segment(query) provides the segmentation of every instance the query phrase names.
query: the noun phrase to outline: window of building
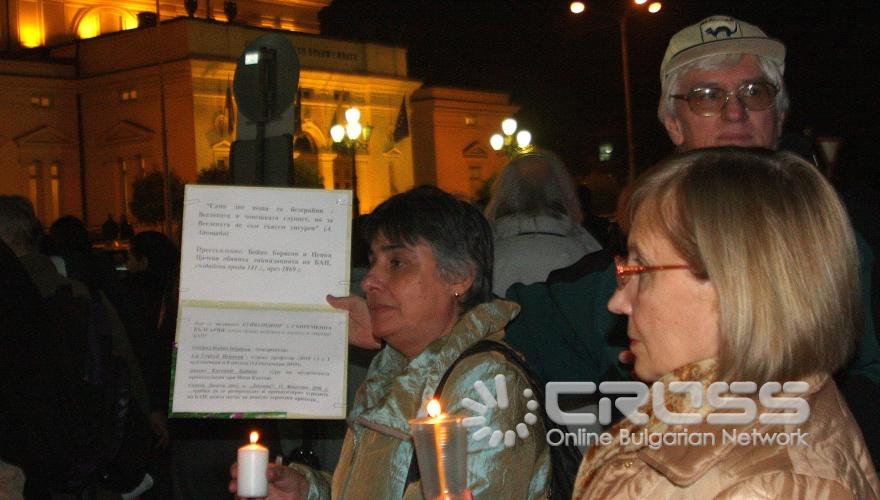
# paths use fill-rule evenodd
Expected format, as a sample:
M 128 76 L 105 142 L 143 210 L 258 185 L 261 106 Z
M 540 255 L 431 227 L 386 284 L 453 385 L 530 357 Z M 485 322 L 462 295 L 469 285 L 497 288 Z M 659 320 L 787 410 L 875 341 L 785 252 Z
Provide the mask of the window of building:
M 39 210 L 42 200 L 40 183 L 41 165 L 36 162 L 28 166 L 28 196 L 39 216 Z
M 120 191 L 122 195 L 122 213 L 128 214 L 128 208 L 132 195 L 133 186 L 132 185 L 134 179 L 130 178 L 130 161 L 120 158 L 119 160 L 120 178 L 121 182 Z
M 47 95 L 34 95 L 30 97 L 30 102 L 33 107 L 48 108 L 52 106 L 52 97 Z
M 477 122 L 476 117 L 474 116 L 465 116 L 464 120 L 466 126 L 476 126 Z
M 224 140 L 217 143 L 212 146 L 213 165 L 219 168 L 230 168 L 230 156 L 231 142 Z
M 120 99 L 123 101 L 127 101 L 134 100 L 138 99 L 138 93 L 137 89 L 127 89 L 129 90 L 124 90 L 120 92 Z
M 50 195 L 48 200 L 49 204 L 49 218 L 53 221 L 57 220 L 60 216 L 60 173 L 58 164 L 52 164 L 49 169 L 49 191 Z
M 33 206 L 37 217 L 45 224 L 50 224 L 61 215 L 60 199 L 61 187 L 61 172 L 59 163 L 52 163 L 47 169 L 40 161 L 35 161 L 27 166 L 27 184 L 28 188 L 27 195 Z

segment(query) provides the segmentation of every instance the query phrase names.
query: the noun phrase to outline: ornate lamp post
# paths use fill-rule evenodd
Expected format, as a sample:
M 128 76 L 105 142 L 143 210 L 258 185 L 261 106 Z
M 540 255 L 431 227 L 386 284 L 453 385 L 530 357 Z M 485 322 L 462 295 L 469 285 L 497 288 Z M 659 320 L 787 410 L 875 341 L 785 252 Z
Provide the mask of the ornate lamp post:
M 627 20 L 634 11 L 631 6 L 627 6 L 619 17 L 619 27 L 623 78 L 626 118 L 626 127 L 628 170 L 628 183 L 634 180 L 636 171 L 634 149 L 632 104 L 628 50 Z M 570 5 L 570 11 L 575 14 L 580 14 L 586 11 L 586 6 L 584 2 L 574 1 Z M 649 4 L 647 9 L 649 13 L 654 14 L 661 10 L 662 4 L 658 0 Z M 634 0 L 634 4 L 639 5 L 647 4 L 647 0 Z
M 531 143 L 532 137 L 530 131 L 523 129 L 517 131 L 517 122 L 512 118 L 507 118 L 501 122 L 502 133 L 493 134 L 490 138 L 490 145 L 494 151 L 502 151 L 512 158 L 512 157 L 532 151 L 534 147 Z
M 373 127 L 370 125 L 361 125 L 360 120 L 361 113 L 359 109 L 354 106 L 345 111 L 346 125 L 336 124 L 329 131 L 336 148 L 346 150 L 350 153 L 352 162 L 352 176 L 353 208 L 354 217 L 360 215 L 356 155 L 359 150 L 366 152 L 367 150 Z

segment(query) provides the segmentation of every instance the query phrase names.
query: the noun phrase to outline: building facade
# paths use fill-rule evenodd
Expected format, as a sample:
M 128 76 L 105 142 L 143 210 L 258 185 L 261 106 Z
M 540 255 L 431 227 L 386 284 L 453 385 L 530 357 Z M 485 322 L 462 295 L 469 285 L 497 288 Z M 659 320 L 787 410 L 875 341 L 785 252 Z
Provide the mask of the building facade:
M 270 31 L 287 37 L 297 52 L 301 68 L 299 79 L 301 132 L 295 139 L 293 163 L 316 169 L 326 188 L 351 188 L 352 164 L 356 165 L 361 212 L 367 212 L 392 194 L 426 182 L 470 198 L 507 160 L 490 149 L 487 139 L 503 118 L 518 110 L 504 93 L 424 86 L 408 76 L 406 48 L 320 37 L 317 14 L 329 1 L 288 0 L 235 2 L 234 23 L 227 22 L 222 2 L 196 4 L 193 18 L 188 16 L 183 2 L 159 2 L 162 23 L 155 23 L 156 3 L 103 0 L 8 0 L 0 42 L 6 50 L 0 56 L 0 112 L 8 119 L 0 121 L 0 192 L 30 197 L 44 225 L 67 213 L 83 218 L 90 227 L 96 228 L 111 214 L 132 217 L 130 205 L 134 180 L 167 166 L 184 182 L 194 182 L 204 168 L 228 166 L 235 123 L 242 123 L 229 96 L 238 57 L 249 43 Z M 369 145 L 352 158 L 335 150 L 328 131 L 348 107 L 359 107 L 362 123 L 373 126 Z

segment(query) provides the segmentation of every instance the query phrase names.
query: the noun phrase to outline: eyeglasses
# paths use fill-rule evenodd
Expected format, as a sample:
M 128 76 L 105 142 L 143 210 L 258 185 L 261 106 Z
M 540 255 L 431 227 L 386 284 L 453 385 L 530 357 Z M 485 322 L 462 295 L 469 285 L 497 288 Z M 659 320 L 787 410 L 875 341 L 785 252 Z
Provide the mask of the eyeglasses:
M 679 269 L 690 269 L 691 266 L 684 264 L 652 266 L 632 265 L 627 265 L 624 257 L 616 256 L 615 258 L 617 285 L 617 290 L 623 290 L 633 276 L 648 272 Z
M 716 87 L 694 88 L 686 94 L 673 95 L 669 97 L 686 101 L 691 111 L 696 114 L 704 116 L 710 116 L 720 113 L 727 104 L 731 96 L 735 96 L 743 107 L 749 111 L 761 111 L 766 110 L 774 106 L 778 88 L 773 84 L 766 82 L 744 83 L 733 91 L 729 92 L 724 89 Z

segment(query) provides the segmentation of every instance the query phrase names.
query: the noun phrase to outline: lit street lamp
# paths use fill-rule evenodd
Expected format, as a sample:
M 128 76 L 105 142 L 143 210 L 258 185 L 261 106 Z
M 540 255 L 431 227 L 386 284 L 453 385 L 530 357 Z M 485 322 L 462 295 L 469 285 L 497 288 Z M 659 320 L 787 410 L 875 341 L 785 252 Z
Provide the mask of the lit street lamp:
M 344 149 L 350 153 L 352 162 L 352 176 L 353 210 L 354 216 L 360 215 L 358 190 L 358 184 L 356 164 L 356 155 L 359 150 L 366 151 L 368 146 L 373 126 L 369 125 L 361 125 L 360 120 L 361 113 L 359 109 L 355 107 L 350 107 L 345 113 L 346 125 L 336 124 L 330 129 L 330 134 L 333 141 L 337 148 Z
M 535 148 L 531 143 L 532 137 L 530 131 L 523 129 L 517 131 L 517 121 L 511 118 L 508 118 L 502 121 L 501 126 L 503 135 L 498 133 L 494 134 L 490 137 L 490 145 L 494 151 L 503 151 L 510 157 L 516 156 L 531 151 Z
M 628 179 L 630 183 L 634 180 L 636 171 L 634 150 L 632 104 L 628 53 L 627 20 L 632 13 L 636 12 L 631 6 L 627 6 L 619 18 L 619 26 L 624 92 L 626 116 L 626 127 L 628 170 Z M 586 6 L 583 2 L 575 1 L 570 3 L 570 11 L 575 14 L 580 14 L 586 11 Z M 650 3 L 647 8 L 649 13 L 654 14 L 661 10 L 662 4 L 658 1 Z M 635 5 L 645 5 L 649 0 L 634 0 Z

